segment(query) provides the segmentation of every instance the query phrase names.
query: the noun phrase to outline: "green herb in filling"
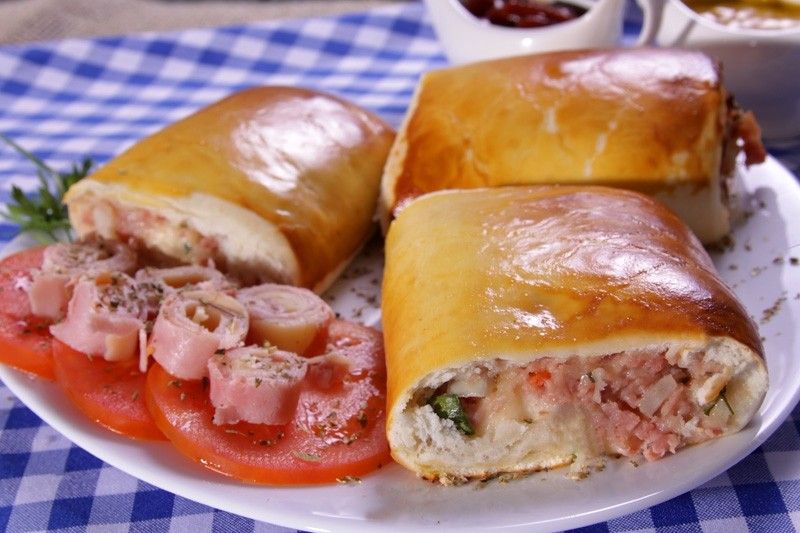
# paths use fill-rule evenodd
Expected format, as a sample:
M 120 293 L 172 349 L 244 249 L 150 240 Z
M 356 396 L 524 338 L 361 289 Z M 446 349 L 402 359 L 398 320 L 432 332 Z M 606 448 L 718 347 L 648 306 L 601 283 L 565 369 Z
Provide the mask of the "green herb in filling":
M 729 411 L 731 415 L 735 415 L 734 411 L 731 406 L 726 396 L 726 387 L 724 387 L 716 398 L 707 404 L 703 409 L 704 414 L 708 416 L 721 400 L 725 405 Z
M 434 411 L 439 417 L 453 421 L 457 429 L 465 435 L 474 435 L 474 429 L 465 412 L 457 395 L 453 394 L 443 394 L 430 398 L 429 403 Z

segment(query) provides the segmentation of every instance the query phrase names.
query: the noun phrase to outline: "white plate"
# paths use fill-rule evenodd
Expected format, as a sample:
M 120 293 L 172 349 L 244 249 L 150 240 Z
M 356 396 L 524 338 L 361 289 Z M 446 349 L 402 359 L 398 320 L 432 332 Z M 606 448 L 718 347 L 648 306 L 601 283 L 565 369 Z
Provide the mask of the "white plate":
M 211 473 L 179 456 L 168 444 L 141 444 L 112 434 L 90 423 L 71 407 L 55 386 L 0 366 L 0 377 L 23 402 L 54 428 L 96 457 L 144 481 L 193 500 L 240 515 L 280 525 L 309 530 L 394 531 L 433 528 L 440 530 L 488 529 L 559 530 L 602 521 L 651 506 L 685 492 L 720 474 L 760 445 L 788 415 L 800 395 L 800 347 L 796 331 L 800 312 L 800 267 L 791 263 L 790 256 L 800 257 L 800 188 L 794 177 L 773 159 L 743 174 L 751 215 L 734 233 L 736 246 L 714 258 L 722 276 L 734 289 L 761 328 L 765 342 L 771 386 L 760 412 L 741 433 L 703 445 L 692 447 L 663 460 L 634 468 L 627 460 L 611 461 L 606 470 L 578 483 L 565 478 L 563 470 L 540 474 L 508 483 L 473 484 L 457 487 L 442 487 L 421 481 L 395 464 L 365 478 L 359 485 L 283 488 L 248 486 Z M 344 315 L 372 324 L 379 322 L 378 296 L 382 262 L 380 244 L 373 243 L 331 292 L 334 307 Z

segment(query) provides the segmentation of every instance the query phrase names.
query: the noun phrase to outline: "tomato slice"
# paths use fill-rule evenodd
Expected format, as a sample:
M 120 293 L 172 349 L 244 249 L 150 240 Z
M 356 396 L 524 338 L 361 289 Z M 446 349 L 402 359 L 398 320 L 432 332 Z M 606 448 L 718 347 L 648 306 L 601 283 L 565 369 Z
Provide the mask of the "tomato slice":
M 52 338 L 48 330 L 49 322 L 32 316 L 25 286 L 30 282 L 30 270 L 41 266 L 44 247 L 36 247 L 19 252 L 0 261 L 0 362 L 49 380 L 53 380 L 55 376 L 53 367 L 51 342 Z
M 138 358 L 110 363 L 101 357 L 90 357 L 73 349 L 60 341 L 53 340 L 53 356 L 57 381 L 70 399 L 84 414 L 97 423 L 113 431 L 132 438 L 147 440 L 165 440 L 164 436 L 155 424 L 145 405 L 144 394 L 146 375 L 138 370 Z
M 299 399 L 293 423 L 281 426 L 260 425 L 243 422 L 234 425 L 216 426 L 212 421 L 214 410 L 210 402 L 207 381 L 177 380 L 158 365 L 152 365 L 147 377 L 146 400 L 158 426 L 180 452 L 210 469 L 246 482 L 281 485 L 315 484 L 344 480 L 368 473 L 391 461 L 385 433 L 385 366 L 381 333 L 366 327 L 342 321 L 334 321 L 330 328 L 330 341 L 351 363 L 349 371 L 341 373 L 334 379 L 324 369 L 309 372 Z

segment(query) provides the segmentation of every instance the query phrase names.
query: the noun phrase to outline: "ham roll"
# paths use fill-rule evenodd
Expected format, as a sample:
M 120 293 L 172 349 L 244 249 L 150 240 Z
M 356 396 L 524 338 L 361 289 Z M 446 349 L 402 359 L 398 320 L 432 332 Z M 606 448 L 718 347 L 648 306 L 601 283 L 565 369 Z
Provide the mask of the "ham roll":
M 92 241 L 77 243 L 57 243 L 47 247 L 44 252 L 41 269 L 34 271 L 31 284 L 28 288 L 28 295 L 32 314 L 55 321 L 63 318 L 72 292 L 70 283 L 80 276 L 108 272 L 118 272 L 131 274 L 137 266 L 137 256 L 131 249 L 120 243 Z
M 259 424 L 275 425 L 289 423 L 294 417 L 295 409 L 308 367 L 308 361 L 294 353 L 280 350 L 273 347 L 266 348 L 250 346 L 230 350 L 213 356 L 208 363 L 210 398 L 215 410 L 213 422 L 220 425 L 237 423 L 241 421 Z
M 424 477 L 450 484 L 504 473 L 523 473 L 570 464 L 579 475 L 609 455 L 654 460 L 687 446 L 738 431 L 754 416 L 764 397 L 768 382 L 759 334 L 749 315 L 718 276 L 703 246 L 686 226 L 664 206 L 638 193 L 599 187 L 521 187 L 436 192 L 411 202 L 393 223 L 388 234 L 382 307 L 388 377 L 388 437 L 394 459 Z
M 123 273 L 112 273 L 105 272 L 92 276 L 83 276 L 76 282 L 64 320 L 49 327 L 53 336 L 78 351 L 91 356 L 100 356 L 111 362 L 131 358 L 136 356 L 140 330 L 144 330 L 145 309 L 139 288 L 133 279 Z
M 136 281 L 143 283 L 154 283 L 159 285 L 164 293 L 180 289 L 202 289 L 217 290 L 225 292 L 234 290 L 237 286 L 222 273 L 214 268 L 190 265 L 167 268 L 146 267 L 136 272 Z
M 146 267 L 136 271 L 135 280 L 143 290 L 143 294 L 148 295 L 145 299 L 148 320 L 151 327 L 158 314 L 165 297 L 178 291 L 208 290 L 232 293 L 237 287 L 236 283 L 214 268 L 195 265 L 180 266 L 168 268 Z
M 324 350 L 328 335 L 328 328 L 334 317 L 334 312 L 326 302 L 307 289 L 275 284 L 265 284 L 243 289 L 236 293 L 236 298 L 246 306 L 250 316 L 250 330 L 248 336 L 248 342 L 260 345 L 267 343 L 288 351 L 304 355 L 314 355 Z
M 242 90 L 183 119 L 142 140 L 70 189 L 65 197 L 72 226 L 80 237 L 91 235 L 137 244 L 146 259 L 163 263 L 208 265 L 213 262 L 219 269 L 247 284 L 275 282 L 301 286 L 321 293 L 355 255 L 372 231 L 381 173 L 394 133 L 378 116 L 334 96 L 300 88 L 282 87 L 259 87 Z
M 242 345 L 247 334 L 249 321 L 247 311 L 241 303 L 232 297 L 222 292 L 209 290 L 197 290 L 176 292 L 165 297 L 154 325 L 150 342 L 153 357 L 169 374 L 182 379 L 200 379 L 208 375 L 207 365 L 209 360 L 217 351 L 230 349 Z
M 674 49 L 617 49 L 558 52 L 496 60 L 432 71 L 423 75 L 388 159 L 382 181 L 381 206 L 384 227 L 411 199 L 430 191 L 510 185 L 605 185 L 630 189 L 656 196 L 682 217 L 703 242 L 715 242 L 728 234 L 730 227 L 730 186 L 741 141 L 749 164 L 763 161 L 766 155 L 754 117 L 738 109 L 723 85 L 719 64 L 700 52 Z

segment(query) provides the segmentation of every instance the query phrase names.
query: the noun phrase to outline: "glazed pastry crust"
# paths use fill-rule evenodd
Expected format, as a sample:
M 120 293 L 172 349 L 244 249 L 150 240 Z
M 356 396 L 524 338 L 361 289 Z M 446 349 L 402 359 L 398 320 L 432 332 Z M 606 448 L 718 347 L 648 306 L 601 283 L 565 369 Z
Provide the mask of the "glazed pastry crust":
M 408 409 L 422 391 L 433 391 L 459 370 L 474 365 L 524 365 L 541 358 L 592 357 L 641 350 L 660 352 L 700 351 L 734 369 L 736 386 L 729 386 L 729 398 L 736 411 L 726 432 L 741 429 L 757 411 L 768 386 L 762 348 L 756 327 L 734 295 L 719 278 L 708 255 L 691 231 L 663 205 L 641 194 L 611 188 L 567 187 L 513 187 L 432 193 L 409 204 L 392 224 L 387 239 L 382 308 L 388 375 L 388 435 L 394 459 L 424 476 L 441 480 L 489 477 L 499 471 L 526 472 L 568 463 L 576 443 L 560 441 L 513 464 L 469 462 L 504 446 L 502 442 L 471 451 L 453 465 L 443 452 L 431 460 L 432 448 L 451 446 L 437 437 L 445 431 L 412 427 Z M 578 434 L 562 425 L 548 431 Z M 415 440 L 419 434 L 430 431 L 428 443 Z M 579 419 L 571 419 L 569 424 L 582 427 Z
M 422 78 L 386 165 L 382 183 L 381 210 L 384 226 L 411 199 L 424 193 L 444 189 L 485 187 L 514 184 L 579 184 L 621 187 L 656 195 L 682 216 L 705 243 L 717 240 L 729 232 L 728 213 L 720 177 L 729 106 L 717 63 L 698 51 L 656 49 L 571 51 L 500 59 L 428 72 Z
M 218 245 L 214 259 L 226 265 L 245 265 L 248 275 L 258 281 L 274 280 L 322 291 L 357 251 L 371 232 L 382 167 L 393 138 L 393 131 L 375 115 L 333 96 L 305 89 L 285 87 L 259 87 L 240 91 L 187 117 L 142 140 L 70 190 L 66 198 L 74 226 L 80 235 L 98 230 L 92 210 L 101 201 L 109 205 L 117 223 L 124 212 L 139 208 L 156 217 L 165 216 L 177 236 L 176 224 L 182 224 L 203 237 L 211 237 Z M 145 240 L 144 245 L 153 244 L 160 253 L 186 263 L 179 250 Z M 238 241 L 224 253 L 220 244 L 227 240 Z M 141 233 L 130 223 L 121 233 Z M 274 248 L 274 257 L 267 257 L 268 251 L 250 252 Z M 214 225 L 225 216 L 229 223 Z M 113 225 L 106 232 L 120 233 Z

